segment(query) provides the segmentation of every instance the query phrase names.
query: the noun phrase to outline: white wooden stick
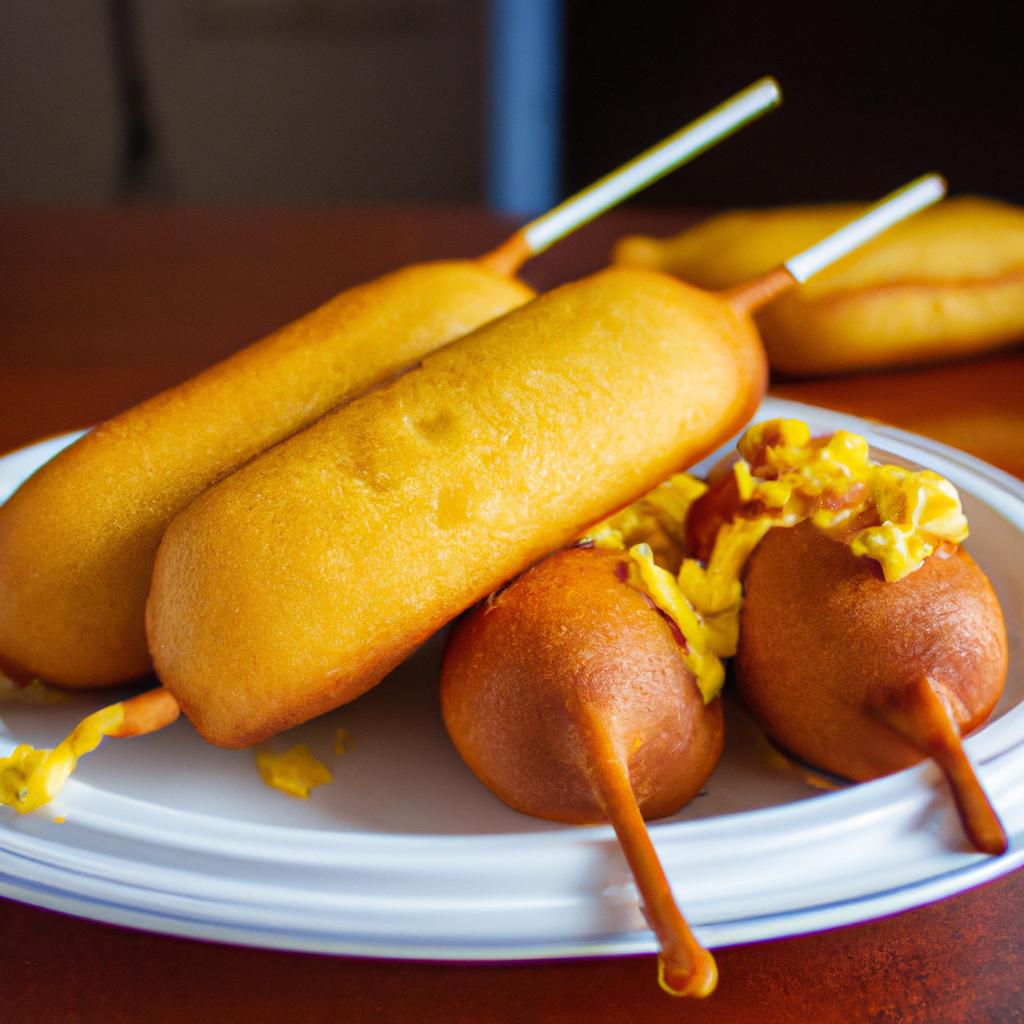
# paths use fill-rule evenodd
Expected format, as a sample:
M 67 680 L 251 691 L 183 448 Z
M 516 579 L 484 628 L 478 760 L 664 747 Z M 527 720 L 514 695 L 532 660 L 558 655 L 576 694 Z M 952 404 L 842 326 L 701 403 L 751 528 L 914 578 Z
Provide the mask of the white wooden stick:
M 786 261 L 784 267 L 796 281 L 801 283 L 850 252 L 902 220 L 942 199 L 948 189 L 945 181 L 939 174 L 928 174 L 915 180 L 877 202 L 857 218 L 808 249 Z
M 775 79 L 766 76 L 707 113 L 527 225 L 521 231 L 531 255 L 539 254 L 557 241 L 607 210 L 695 157 L 781 103 L 781 91 Z

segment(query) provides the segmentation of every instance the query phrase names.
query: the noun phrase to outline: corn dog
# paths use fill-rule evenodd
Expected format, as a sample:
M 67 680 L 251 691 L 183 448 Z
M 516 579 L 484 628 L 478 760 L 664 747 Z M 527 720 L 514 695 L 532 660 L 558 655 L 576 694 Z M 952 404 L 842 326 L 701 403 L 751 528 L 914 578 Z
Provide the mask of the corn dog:
M 205 493 L 171 523 L 159 550 L 147 610 L 147 631 L 157 673 L 201 734 L 217 746 L 245 746 L 353 699 L 375 684 L 431 633 L 501 583 L 617 507 L 628 504 L 673 471 L 711 451 L 750 417 L 766 387 L 766 359 L 750 315 L 757 307 L 945 193 L 944 181 L 930 174 L 898 190 L 832 235 L 767 274 L 725 294 L 705 293 L 657 272 L 616 267 L 555 290 L 429 357 L 399 380 L 335 412 Z
M 37 676 L 72 687 L 106 685 L 137 677 L 151 667 L 143 627 L 143 611 L 154 553 L 167 522 L 201 490 L 242 463 L 317 418 L 351 394 L 383 380 L 419 356 L 526 301 L 533 294 L 527 286 L 472 260 L 416 265 L 344 292 L 318 309 L 179 386 L 162 393 L 94 429 L 36 473 L 0 509 L 0 666 L 11 676 Z
M 1001 609 L 987 577 L 959 545 L 968 531 L 955 488 L 935 474 L 873 463 L 865 440 L 842 430 L 830 437 L 812 439 L 805 424 L 778 420 L 751 428 L 739 445 L 743 460 L 690 507 L 686 529 L 692 552 L 713 566 L 736 537 L 746 537 L 747 558 L 733 559 L 733 580 L 743 579 L 743 602 L 737 625 L 737 678 L 745 703 L 769 735 L 806 762 L 854 780 L 868 780 L 933 757 L 947 775 L 967 836 L 983 852 L 1002 853 L 1007 839 L 961 746 L 960 738 L 984 723 L 1001 694 L 1007 674 L 1007 637 Z
M 1001 694 L 1007 674 L 1007 639 L 1001 608 L 985 574 L 962 548 L 930 554 L 919 569 L 897 582 L 884 581 L 869 561 L 807 523 L 790 530 L 771 531 L 754 554 L 747 569 L 736 674 L 744 701 L 768 733 L 786 749 L 814 765 L 856 781 L 877 778 L 933 757 L 946 775 L 967 836 L 976 848 L 991 855 L 1006 852 L 1007 837 L 962 747 L 961 739 L 985 722 Z
M 431 356 L 398 380 L 343 407 L 208 490 L 172 522 L 159 549 L 147 611 L 150 645 L 158 675 L 202 735 L 217 746 L 246 746 L 352 699 L 372 686 L 442 624 L 542 555 L 572 540 L 585 526 L 650 489 L 658 480 L 712 450 L 749 418 L 764 391 L 766 368 L 759 340 L 748 316 L 723 299 L 648 270 L 610 269 L 553 291 Z

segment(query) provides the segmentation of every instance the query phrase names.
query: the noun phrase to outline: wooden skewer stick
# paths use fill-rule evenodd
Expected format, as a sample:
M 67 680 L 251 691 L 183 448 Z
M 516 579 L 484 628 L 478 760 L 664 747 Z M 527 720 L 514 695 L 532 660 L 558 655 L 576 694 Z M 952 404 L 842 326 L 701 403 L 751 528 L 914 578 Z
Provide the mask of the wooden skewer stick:
M 714 992 L 719 974 L 714 958 L 696 939 L 679 909 L 652 842 L 629 780 L 628 769 L 619 751 L 615 749 L 603 724 L 583 708 L 581 717 L 591 760 L 592 777 L 598 801 L 614 829 L 641 895 L 645 915 L 660 944 L 659 969 L 659 985 L 671 995 L 705 997 Z
M 959 732 L 948 710 L 937 695 L 934 680 L 924 675 L 916 685 L 903 693 L 899 700 L 871 710 L 876 717 L 922 754 L 934 759 L 946 777 L 966 835 L 976 849 L 995 856 L 1005 853 L 1008 847 L 1007 837 L 997 814 L 983 789 L 975 771 L 964 750 Z
M 120 727 L 108 734 L 112 737 L 124 738 L 144 735 L 155 732 L 171 724 L 179 717 L 181 709 L 175 697 L 165 687 L 160 686 L 122 703 L 124 717 Z
M 781 90 L 773 78 L 764 77 L 710 111 L 517 231 L 496 249 L 481 257 L 481 262 L 495 270 L 511 275 L 528 259 L 544 251 L 554 243 L 592 220 L 602 213 L 686 163 L 781 103 Z
M 916 179 L 872 205 L 859 216 L 817 243 L 764 274 L 728 290 L 724 294 L 731 306 L 739 313 L 750 314 L 791 288 L 805 281 L 849 253 L 901 221 L 943 198 L 947 189 L 945 180 L 939 174 L 929 174 Z

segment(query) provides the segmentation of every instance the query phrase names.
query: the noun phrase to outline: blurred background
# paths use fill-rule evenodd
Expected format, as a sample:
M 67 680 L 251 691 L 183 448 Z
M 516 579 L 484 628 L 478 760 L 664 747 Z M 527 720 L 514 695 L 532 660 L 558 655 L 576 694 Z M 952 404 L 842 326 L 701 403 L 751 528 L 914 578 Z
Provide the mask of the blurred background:
M 1019 45 L 997 4 L 975 3 L 951 20 L 920 4 L 589 3 L 574 0 L 0 0 L 0 202 L 335 203 L 481 203 L 512 214 L 539 209 L 604 172 L 763 73 L 778 76 L 787 97 L 782 110 L 637 199 L 648 205 L 726 206 L 874 196 L 927 169 L 942 169 L 955 188 L 1022 202 Z

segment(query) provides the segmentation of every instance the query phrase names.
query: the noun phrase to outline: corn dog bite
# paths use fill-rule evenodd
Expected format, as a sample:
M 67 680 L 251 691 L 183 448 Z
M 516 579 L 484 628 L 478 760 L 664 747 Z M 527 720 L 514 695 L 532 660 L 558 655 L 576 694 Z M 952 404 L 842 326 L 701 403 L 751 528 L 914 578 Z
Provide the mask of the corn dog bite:
M 192 379 L 99 426 L 43 467 L 0 510 L 0 668 L 16 679 L 36 676 L 68 687 L 96 687 L 132 679 L 150 669 L 144 626 L 144 606 L 157 545 L 169 520 L 207 486 L 351 397 L 384 381 L 426 354 L 526 302 L 534 292 L 513 276 L 525 260 L 776 105 L 780 97 L 775 81 L 763 79 L 512 235 L 502 246 L 478 259 L 415 265 L 342 293 L 323 306 Z
M 1011 205 L 977 197 L 957 197 L 915 218 L 758 312 L 757 320 L 772 368 L 796 376 L 841 373 L 964 357 L 1012 344 L 1024 337 L 1024 211 Z M 702 287 L 724 288 L 760 273 L 791 252 L 855 215 L 861 207 L 841 204 L 829 206 L 734 212 L 718 215 L 675 237 L 664 240 L 638 236 L 623 239 L 614 247 L 613 262 L 664 270 Z

